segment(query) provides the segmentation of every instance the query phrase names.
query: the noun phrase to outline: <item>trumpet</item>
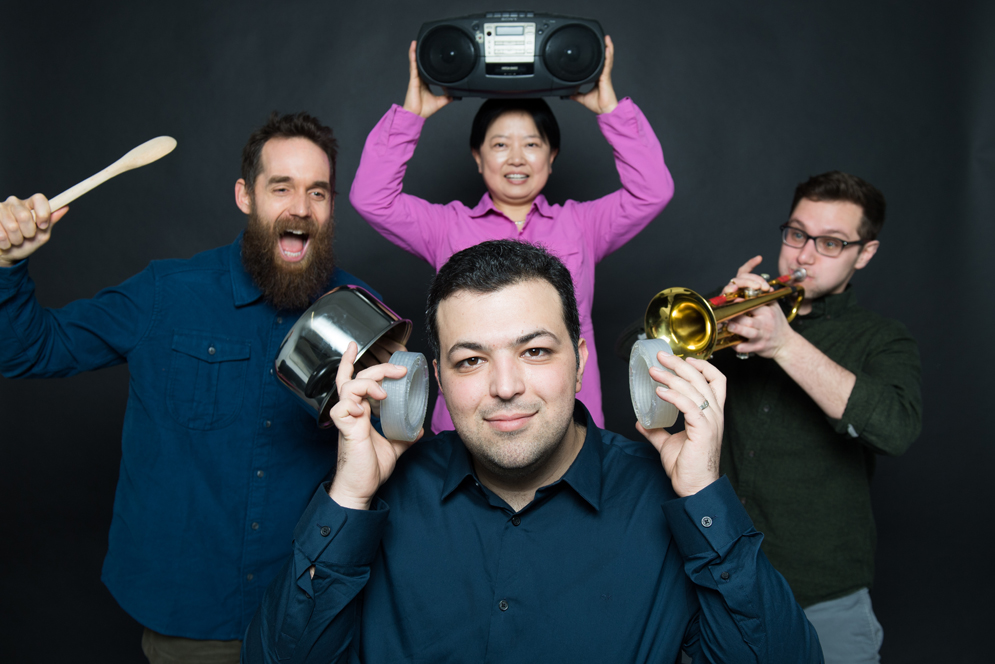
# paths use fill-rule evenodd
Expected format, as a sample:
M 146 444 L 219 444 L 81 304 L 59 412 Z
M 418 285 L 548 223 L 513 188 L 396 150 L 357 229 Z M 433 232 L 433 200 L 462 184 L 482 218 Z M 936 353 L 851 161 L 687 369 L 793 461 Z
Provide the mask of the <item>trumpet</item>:
M 745 339 L 726 330 L 728 321 L 761 306 L 779 300 L 789 322 L 796 316 L 804 296 L 804 288 L 798 284 L 806 278 L 806 271 L 800 267 L 792 273 L 767 281 L 775 289 L 767 293 L 756 289 L 742 289 L 707 299 L 687 288 L 675 287 L 661 291 L 649 302 L 644 319 L 646 337 L 663 339 L 669 344 L 675 355 L 685 358 L 707 359 L 716 351 L 741 343 Z

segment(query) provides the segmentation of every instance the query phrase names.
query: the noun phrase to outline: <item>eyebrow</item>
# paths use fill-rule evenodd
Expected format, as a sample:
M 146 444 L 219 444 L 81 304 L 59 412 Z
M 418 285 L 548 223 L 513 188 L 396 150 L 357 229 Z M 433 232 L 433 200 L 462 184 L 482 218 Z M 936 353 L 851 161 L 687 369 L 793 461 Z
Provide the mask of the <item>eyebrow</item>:
M 510 345 L 519 346 L 526 344 L 535 339 L 542 337 L 550 337 L 555 343 L 559 344 L 560 340 L 555 334 L 548 330 L 544 329 L 539 329 L 521 336 L 514 340 L 514 342 Z M 491 348 L 480 343 L 469 341 L 458 341 L 450 347 L 446 354 L 447 358 L 452 356 L 457 350 L 467 350 L 475 352 L 484 352 Z
M 274 175 L 268 179 L 267 184 L 290 183 L 294 182 L 294 180 L 291 176 L 281 175 Z M 330 183 L 326 181 L 314 181 L 307 189 L 319 188 L 327 190 L 331 189 Z
M 839 229 L 831 228 L 826 230 L 828 236 L 839 236 L 839 239 L 846 240 L 847 233 Z M 794 223 L 798 224 L 802 227 L 799 230 L 805 231 L 808 235 L 808 231 L 803 221 L 794 217 L 789 219 L 789 224 Z M 821 235 L 820 237 L 826 237 L 827 235 Z M 810 236 L 814 238 L 818 236 Z

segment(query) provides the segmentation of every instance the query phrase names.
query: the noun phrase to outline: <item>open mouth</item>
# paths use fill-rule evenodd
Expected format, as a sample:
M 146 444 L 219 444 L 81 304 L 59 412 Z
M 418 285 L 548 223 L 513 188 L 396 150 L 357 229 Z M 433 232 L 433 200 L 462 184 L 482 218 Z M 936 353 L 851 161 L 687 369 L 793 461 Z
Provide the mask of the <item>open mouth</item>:
M 303 259 L 306 253 L 309 242 L 309 236 L 306 232 L 298 230 L 287 230 L 280 234 L 278 243 L 282 257 L 289 262 L 297 262 Z
M 518 173 L 511 173 L 504 176 L 507 180 L 513 182 L 523 182 L 528 179 L 529 175 Z

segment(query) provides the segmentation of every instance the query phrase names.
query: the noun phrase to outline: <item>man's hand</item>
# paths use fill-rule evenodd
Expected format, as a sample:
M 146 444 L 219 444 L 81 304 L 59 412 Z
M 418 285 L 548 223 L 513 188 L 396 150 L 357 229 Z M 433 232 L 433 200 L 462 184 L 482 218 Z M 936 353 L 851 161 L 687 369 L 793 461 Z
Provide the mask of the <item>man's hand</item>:
M 0 205 L 0 267 L 8 267 L 28 257 L 49 240 L 51 234 L 52 226 L 68 212 L 68 207 L 63 207 L 52 214 L 48 199 L 41 194 L 37 194 L 26 200 L 21 200 L 12 196 Z
M 412 41 L 409 48 L 409 82 L 403 108 L 426 119 L 453 100 L 452 96 L 438 96 L 433 94 L 426 83 L 421 79 L 418 70 L 416 58 L 416 41 Z
M 671 480 L 675 492 L 682 497 L 696 493 L 719 478 L 719 464 L 724 421 L 723 415 L 726 386 L 726 377 L 707 361 L 692 359 L 685 360 L 660 352 L 657 358 L 663 366 L 674 371 L 676 375 L 654 368 L 649 369 L 651 378 L 670 389 L 656 388 L 660 398 L 674 405 L 685 415 L 685 430 L 671 435 L 664 429 L 647 430 L 637 422 L 636 427 L 659 451 L 664 468 Z
M 362 370 L 380 364 L 388 363 L 394 352 L 403 351 L 407 350 L 405 346 L 397 342 L 382 336 L 369 348 L 367 353 L 355 362 L 354 368 Z M 373 416 L 380 417 L 380 401 L 369 397 L 367 400 L 370 404 Z
M 402 378 L 408 370 L 402 366 L 382 364 L 360 371 L 355 378 L 350 378 L 359 348 L 351 341 L 339 365 L 336 380 L 340 400 L 330 411 L 331 420 L 339 431 L 337 470 L 328 495 L 341 506 L 353 509 L 368 509 L 376 492 L 393 471 L 397 460 L 413 443 L 387 440 L 374 429 L 370 422 L 371 407 L 368 398 L 383 400 L 388 396 L 379 382 L 386 378 Z
M 723 288 L 722 293 L 726 294 L 734 292 L 740 289 L 750 289 L 764 291 L 764 292 L 772 290 L 771 286 L 764 278 L 757 274 L 752 273 L 755 268 L 762 262 L 762 256 L 758 255 L 750 259 L 739 268 L 735 277 Z
M 611 78 L 614 56 L 614 48 L 610 37 L 605 35 L 605 65 L 596 85 L 592 90 L 583 94 L 577 93 L 571 96 L 571 99 L 580 103 L 590 110 L 597 114 L 609 113 L 617 107 L 618 101 L 612 83 Z
M 776 301 L 736 317 L 727 323 L 727 327 L 729 331 L 742 337 L 747 340 L 734 347 L 737 353 L 754 353 L 759 356 L 770 359 L 777 359 L 785 354 L 797 333 L 789 325 L 781 307 Z M 736 276 L 723 289 L 723 293 L 730 293 L 742 288 L 767 292 L 774 289 L 762 276 L 751 272 L 762 262 L 762 256 L 758 255 L 750 259 L 739 268 Z

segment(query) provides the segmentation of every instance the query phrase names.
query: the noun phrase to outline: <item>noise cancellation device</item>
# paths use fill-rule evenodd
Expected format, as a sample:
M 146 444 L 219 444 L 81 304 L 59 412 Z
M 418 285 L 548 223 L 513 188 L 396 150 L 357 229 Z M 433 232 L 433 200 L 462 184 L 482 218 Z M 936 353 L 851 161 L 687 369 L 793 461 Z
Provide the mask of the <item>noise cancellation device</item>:
M 420 76 L 425 83 L 455 97 L 523 97 L 568 96 L 597 81 L 605 62 L 604 34 L 599 23 L 594 20 L 523 11 L 502 11 L 423 23 L 418 36 L 416 56 Z

